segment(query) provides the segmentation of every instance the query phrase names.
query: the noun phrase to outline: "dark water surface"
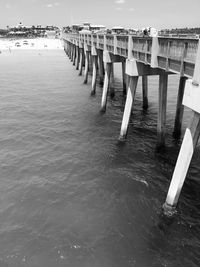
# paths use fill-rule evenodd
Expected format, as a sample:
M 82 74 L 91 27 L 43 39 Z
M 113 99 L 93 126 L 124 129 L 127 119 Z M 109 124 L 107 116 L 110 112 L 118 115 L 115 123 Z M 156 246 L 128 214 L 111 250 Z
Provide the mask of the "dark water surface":
M 179 149 L 180 142 L 175 141 L 172 136 L 178 81 L 177 76 L 170 76 L 167 119 L 167 144 L 166 151 L 159 153 L 155 151 L 156 139 L 158 79 L 154 77 L 149 79 L 149 98 L 150 106 L 147 112 L 142 111 L 141 80 L 139 84 L 127 142 L 123 146 L 117 142 L 123 113 L 124 101 L 121 91 L 121 82 L 119 68 L 116 72 L 115 86 L 117 90 L 116 99 L 108 101 L 107 112 L 103 115 L 99 114 L 102 89 L 97 86 L 97 95 L 90 98 L 91 82 L 90 76 L 88 85 L 83 85 L 83 77 L 79 77 L 77 72 L 63 51 L 57 51 L 18 51 L 0 54 L 0 205 L 0 267 L 118 267 L 134 266 L 138 267 L 177 266 L 195 267 L 200 266 L 200 167 L 199 161 L 200 149 L 196 150 L 187 179 L 182 192 L 176 217 L 172 220 L 163 217 L 161 211 L 167 192 Z M 184 121 L 184 129 L 191 116 L 187 110 Z

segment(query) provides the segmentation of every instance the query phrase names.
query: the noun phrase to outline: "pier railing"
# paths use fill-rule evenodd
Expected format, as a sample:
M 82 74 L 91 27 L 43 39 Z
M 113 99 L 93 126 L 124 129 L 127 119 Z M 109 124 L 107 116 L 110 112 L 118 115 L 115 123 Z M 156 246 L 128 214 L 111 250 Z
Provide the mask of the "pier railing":
M 194 68 L 198 46 L 199 38 L 167 37 L 141 37 L 133 35 L 122 35 L 100 34 L 80 34 L 66 33 L 62 35 L 65 40 L 77 45 L 81 44 L 85 44 L 91 47 L 93 46 L 97 48 L 97 49 L 106 50 L 111 53 L 127 58 L 130 57 L 134 58 L 146 64 L 151 65 L 152 56 L 157 59 L 157 67 L 165 70 L 174 72 L 179 73 L 183 76 L 191 77 L 193 76 Z M 153 43 L 157 42 L 156 49 L 152 50 Z

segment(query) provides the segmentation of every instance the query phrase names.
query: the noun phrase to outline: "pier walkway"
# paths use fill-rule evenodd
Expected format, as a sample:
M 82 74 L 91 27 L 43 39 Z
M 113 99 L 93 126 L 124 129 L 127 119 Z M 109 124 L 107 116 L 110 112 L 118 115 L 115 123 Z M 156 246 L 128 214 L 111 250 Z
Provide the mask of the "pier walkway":
M 171 214 L 175 210 L 178 200 L 192 157 L 200 132 L 200 46 L 199 39 L 195 38 L 163 37 L 141 37 L 133 35 L 80 34 L 63 33 L 64 48 L 66 53 L 79 71 L 79 75 L 82 75 L 84 66 L 84 83 L 87 83 L 89 67 L 90 62 L 92 62 L 92 89 L 91 94 L 95 94 L 96 89 L 97 73 L 99 73 L 100 83 L 103 84 L 103 89 L 101 105 L 101 112 L 105 112 L 110 81 L 113 71 L 113 63 L 118 62 L 122 62 L 123 86 L 123 92 L 127 95 L 121 127 L 119 139 L 123 141 L 126 139 L 130 117 L 138 81 L 138 77 L 142 75 L 143 105 L 144 110 L 148 108 L 148 75 L 159 75 L 159 101 L 157 128 L 157 148 L 162 148 L 165 144 L 167 95 L 168 80 L 168 76 L 174 74 L 179 74 L 180 78 L 174 128 L 173 134 L 175 138 L 180 138 L 184 106 L 189 107 L 193 112 L 191 123 L 186 130 L 167 196 L 165 203 L 163 206 L 164 210 L 167 214 Z M 114 89 L 109 94 L 114 95 Z

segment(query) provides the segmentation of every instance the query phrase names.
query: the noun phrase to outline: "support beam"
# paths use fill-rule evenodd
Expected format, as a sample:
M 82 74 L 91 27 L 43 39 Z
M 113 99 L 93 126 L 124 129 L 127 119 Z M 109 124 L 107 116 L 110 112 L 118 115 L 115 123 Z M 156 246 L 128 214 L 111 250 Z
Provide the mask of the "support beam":
M 193 117 L 191 123 L 191 125 L 186 130 L 181 148 L 179 154 L 173 175 L 172 179 L 167 196 L 166 201 L 163 207 L 165 213 L 170 215 L 174 210 L 177 204 L 183 184 L 185 180 L 188 169 L 193 155 L 194 150 L 198 141 L 199 136 L 200 132 L 200 114 L 193 111 Z
M 92 56 L 93 66 L 92 82 L 92 88 L 91 95 L 94 95 L 96 92 L 96 85 L 97 75 L 97 71 L 98 59 L 97 55 L 93 55 L 95 56 Z
M 132 106 L 134 99 L 137 86 L 138 78 L 138 76 L 128 76 L 128 89 L 125 106 L 122 122 L 120 133 L 119 140 L 123 141 L 126 139 L 127 133 L 130 117 L 131 112 L 132 108 Z
M 106 64 L 105 73 L 104 83 L 103 87 L 103 91 L 101 105 L 101 112 L 105 112 L 106 110 L 106 106 L 107 100 L 108 90 L 110 81 L 111 67 L 112 63 L 108 62 L 109 63 L 104 63 Z
M 143 100 L 143 109 L 146 109 L 144 110 L 148 109 L 148 76 L 142 76 L 142 84 Z
M 84 82 L 82 83 L 87 84 L 88 79 L 89 65 L 89 54 L 90 52 L 89 51 L 85 51 L 85 67 L 84 78 Z
M 123 94 L 126 95 L 127 91 L 127 87 L 126 89 L 127 86 L 126 82 L 127 84 L 127 77 L 125 71 L 126 66 L 126 62 L 124 61 L 122 61 L 122 73 L 123 87 Z
M 159 77 L 159 108 L 158 113 L 157 132 L 157 149 L 159 149 L 165 146 L 165 141 L 166 123 L 166 117 L 167 99 L 167 94 L 168 78 L 168 74 L 167 74 L 163 72 Z
M 182 121 L 184 109 L 184 106 L 182 104 L 185 87 L 185 85 L 187 78 L 185 77 L 180 77 L 179 86 L 178 94 L 177 99 L 176 113 L 175 120 L 174 129 L 173 134 L 174 138 L 180 138 L 181 133 Z

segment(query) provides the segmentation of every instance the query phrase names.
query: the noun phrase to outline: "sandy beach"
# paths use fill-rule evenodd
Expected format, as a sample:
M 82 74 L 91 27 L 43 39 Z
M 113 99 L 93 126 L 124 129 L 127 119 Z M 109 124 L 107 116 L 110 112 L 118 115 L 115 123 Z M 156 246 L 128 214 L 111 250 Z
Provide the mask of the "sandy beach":
M 63 49 L 62 41 L 59 39 L 51 39 L 43 38 L 31 39 L 27 39 L 23 38 L 25 39 L 6 40 L 0 40 L 0 51 L 11 50 L 31 49 L 48 49 L 46 50 L 53 49 Z

